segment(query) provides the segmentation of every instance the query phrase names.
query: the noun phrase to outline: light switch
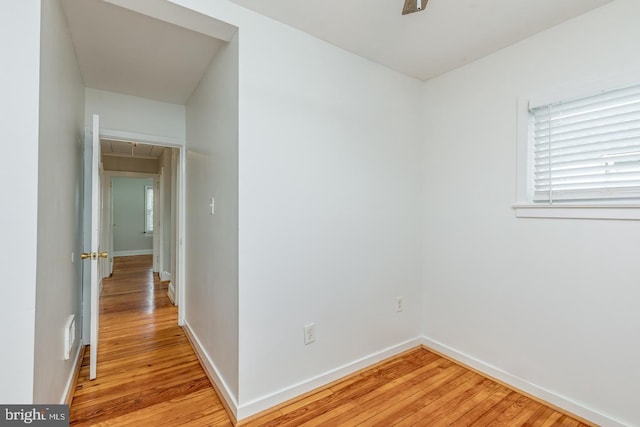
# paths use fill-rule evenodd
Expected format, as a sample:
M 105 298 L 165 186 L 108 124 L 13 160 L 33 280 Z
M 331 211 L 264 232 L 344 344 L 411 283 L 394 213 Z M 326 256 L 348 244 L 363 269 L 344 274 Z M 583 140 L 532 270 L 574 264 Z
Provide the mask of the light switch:
M 214 199 L 215 198 L 211 197 L 209 206 L 210 208 L 210 215 L 214 215 L 215 210 L 215 206 Z

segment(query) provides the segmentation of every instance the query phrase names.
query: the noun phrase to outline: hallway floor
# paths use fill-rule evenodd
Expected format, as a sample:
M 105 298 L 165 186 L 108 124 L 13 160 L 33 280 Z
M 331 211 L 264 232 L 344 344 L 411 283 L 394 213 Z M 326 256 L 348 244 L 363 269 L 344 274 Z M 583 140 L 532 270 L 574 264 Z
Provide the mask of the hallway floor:
M 101 295 L 97 379 L 89 381 L 89 350 L 85 353 L 70 413 L 72 426 L 106 425 L 113 426 L 135 425 L 178 426 L 232 426 L 228 417 L 181 328 L 177 326 L 177 309 L 167 297 L 167 282 L 161 282 L 152 272 L 152 255 L 115 258 L 114 273 L 112 277 L 103 281 L 103 291 Z

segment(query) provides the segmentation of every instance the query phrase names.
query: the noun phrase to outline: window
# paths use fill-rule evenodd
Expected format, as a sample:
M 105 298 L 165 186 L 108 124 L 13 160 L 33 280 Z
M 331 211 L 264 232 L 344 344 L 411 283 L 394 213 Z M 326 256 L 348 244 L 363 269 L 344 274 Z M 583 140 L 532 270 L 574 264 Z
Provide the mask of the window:
M 551 217 L 640 219 L 640 123 L 640 83 L 612 90 L 601 91 L 594 95 L 539 105 L 526 104 L 526 123 L 521 116 L 519 126 L 526 129 L 526 149 L 519 147 L 519 169 L 526 169 L 526 183 L 522 183 L 523 170 L 519 173 L 518 194 L 519 204 L 515 206 L 518 216 Z M 543 213 L 545 208 L 555 208 L 556 214 Z M 603 209 L 613 209 L 619 212 L 604 213 Z M 524 139 L 521 128 L 520 139 Z
M 154 204 L 153 197 L 154 192 L 153 190 L 153 186 L 145 186 L 145 196 L 144 200 L 145 206 L 145 233 L 153 234 L 153 208 Z
M 553 203 L 569 201 L 596 201 L 613 200 L 626 201 L 640 198 L 640 85 L 604 92 L 591 96 L 542 106 L 530 109 L 530 144 L 532 144 L 531 175 L 534 202 Z

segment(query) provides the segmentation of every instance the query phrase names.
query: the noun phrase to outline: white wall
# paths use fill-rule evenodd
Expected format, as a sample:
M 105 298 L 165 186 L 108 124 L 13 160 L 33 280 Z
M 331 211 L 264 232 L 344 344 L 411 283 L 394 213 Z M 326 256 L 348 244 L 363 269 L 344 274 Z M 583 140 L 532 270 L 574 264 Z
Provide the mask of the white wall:
M 129 251 L 137 254 L 152 253 L 153 243 L 152 234 L 144 234 L 145 224 L 145 186 L 153 186 L 153 178 L 146 178 L 112 177 L 113 231 L 113 256 L 127 255 Z
M 640 334 L 638 243 L 640 239 L 640 225 L 633 221 L 534 219 L 516 219 L 514 214 L 516 166 L 516 96 L 536 96 L 545 86 L 555 88 L 640 68 L 638 51 L 640 3 L 635 0 L 619 0 L 424 84 L 424 243 L 424 334 L 455 356 L 472 357 L 507 373 L 507 378 L 523 380 L 520 385 L 603 425 L 614 425 L 614 418 L 626 425 L 640 425 L 640 413 L 637 408 L 640 379 Z
M 237 401 L 238 395 L 238 121 L 238 39 L 237 35 L 229 44 L 221 47 L 202 80 L 187 104 L 186 215 L 186 275 L 185 304 L 186 322 L 210 358 L 232 399 Z M 215 215 L 210 215 L 210 197 L 215 197 Z
M 86 88 L 85 121 L 86 125 L 90 127 L 92 122 L 92 114 L 100 114 L 100 128 L 105 129 L 161 137 L 174 140 L 178 143 L 184 142 L 185 128 L 185 107 L 181 105 L 171 104 L 153 100 L 90 88 Z
M 266 20 L 241 28 L 240 211 L 240 399 L 250 413 L 305 391 L 362 366 L 357 364 L 333 375 L 332 371 L 364 358 L 367 364 L 389 355 L 384 350 L 398 351 L 419 334 L 421 269 L 420 202 L 420 147 L 417 129 L 419 83 L 285 26 Z M 303 342 L 303 324 L 315 322 L 317 341 L 306 347 Z M 404 296 L 405 312 L 395 312 L 395 296 Z M 280 393 L 274 400 L 266 397 L 273 392 Z
M 34 401 L 38 403 L 59 403 L 64 400 L 69 381 L 74 373 L 74 359 L 80 346 L 81 280 L 81 263 L 80 259 L 82 232 L 82 163 L 84 86 L 59 0 L 42 1 L 39 145 L 38 166 L 38 220 L 37 279 L 35 325 Z M 76 315 L 76 340 L 69 360 L 64 361 L 63 332 L 69 315 Z M 24 230 L 25 224 L 19 227 Z
M 420 83 L 225 1 L 182 0 L 177 2 L 240 27 L 239 263 L 239 415 L 240 419 L 416 343 L 419 334 L 421 236 L 416 232 L 420 227 L 420 146 L 417 125 Z M 316 323 L 317 341 L 306 347 L 303 342 L 303 324 Z M 405 297 L 406 309 L 402 314 L 395 311 L 395 296 Z M 206 212 L 205 199 L 198 201 Z
M 0 179 L 4 184 L 0 189 L 0 196 L 3 206 L 19 206 L 20 209 L 0 209 L 0 223 L 5 224 L 0 247 L 0 269 L 3 279 L 0 284 L 0 289 L 5 298 L 9 298 L 0 313 L 2 351 L 0 351 L 0 401 L 7 404 L 32 402 L 33 396 L 34 336 L 36 279 L 34 264 L 37 255 L 38 147 L 40 36 L 40 0 L 28 0 L 17 2 L 0 2 L 0 51 L 4 55 L 0 71 L 0 86 L 3 96 L 0 106 L 0 126 L 10 158 L 0 169 Z

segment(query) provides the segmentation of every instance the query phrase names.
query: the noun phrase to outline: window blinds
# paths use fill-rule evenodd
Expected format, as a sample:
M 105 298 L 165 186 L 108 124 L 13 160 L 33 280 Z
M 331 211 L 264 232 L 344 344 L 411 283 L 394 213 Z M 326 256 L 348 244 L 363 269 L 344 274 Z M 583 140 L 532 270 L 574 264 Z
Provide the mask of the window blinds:
M 640 84 L 601 93 L 591 96 L 542 106 L 530 109 L 530 139 L 532 143 L 533 201 L 551 203 L 558 201 L 586 201 L 618 199 L 623 200 L 640 198 Z

